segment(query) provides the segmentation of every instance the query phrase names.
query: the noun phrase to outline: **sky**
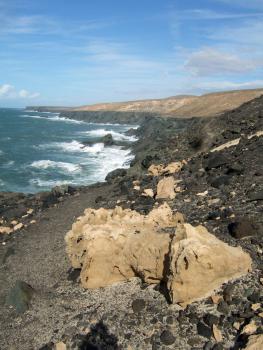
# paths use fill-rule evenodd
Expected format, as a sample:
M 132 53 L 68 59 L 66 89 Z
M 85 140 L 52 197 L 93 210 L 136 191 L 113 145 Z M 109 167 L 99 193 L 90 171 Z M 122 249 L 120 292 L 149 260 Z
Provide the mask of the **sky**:
M 0 0 L 0 106 L 15 107 L 30 105 L 48 105 L 75 106 L 94 103 L 165 97 L 181 94 L 201 94 L 215 91 L 263 87 L 263 0 L 98 0 L 94 1 L 84 0 L 67 1 L 63 0 Z

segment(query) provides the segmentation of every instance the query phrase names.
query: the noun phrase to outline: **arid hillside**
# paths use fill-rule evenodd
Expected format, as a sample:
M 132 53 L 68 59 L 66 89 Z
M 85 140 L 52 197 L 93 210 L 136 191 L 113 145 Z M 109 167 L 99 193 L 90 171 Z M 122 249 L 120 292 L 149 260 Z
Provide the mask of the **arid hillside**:
M 105 103 L 83 106 L 73 109 L 75 111 L 107 111 L 130 112 L 151 112 L 181 117 L 204 116 L 211 116 L 220 114 L 226 111 L 234 109 L 242 104 L 262 95 L 263 93 L 263 89 L 255 89 L 253 90 L 242 90 L 221 92 L 206 94 L 201 96 L 185 95 L 181 95 L 163 99 L 144 100 L 113 103 Z

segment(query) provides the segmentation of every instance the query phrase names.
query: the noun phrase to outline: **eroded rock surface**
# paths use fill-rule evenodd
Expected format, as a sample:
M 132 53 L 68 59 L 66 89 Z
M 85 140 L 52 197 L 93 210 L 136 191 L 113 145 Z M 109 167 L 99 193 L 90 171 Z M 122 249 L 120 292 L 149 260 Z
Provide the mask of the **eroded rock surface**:
M 221 241 L 211 234 L 202 226 L 194 227 L 189 224 L 184 224 L 182 215 L 173 213 L 166 203 L 144 216 L 132 210 L 119 207 L 112 209 L 87 209 L 84 216 L 79 218 L 77 222 L 73 224 L 72 230 L 67 233 L 66 239 L 68 255 L 74 268 L 81 268 L 81 283 L 86 288 L 95 288 L 104 287 L 117 282 L 125 281 L 133 277 L 140 277 L 144 282 L 156 284 L 162 281 L 166 282 L 172 302 L 186 304 L 209 295 L 223 283 L 246 274 L 251 270 L 251 257 L 239 248 L 232 247 Z

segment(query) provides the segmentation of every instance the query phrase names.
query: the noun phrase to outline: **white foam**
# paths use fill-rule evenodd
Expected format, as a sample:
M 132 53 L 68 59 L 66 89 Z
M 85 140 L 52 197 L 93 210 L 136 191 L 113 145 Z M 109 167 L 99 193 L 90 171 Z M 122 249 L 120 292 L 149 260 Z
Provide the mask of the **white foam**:
M 49 160 L 40 160 L 38 161 L 33 161 L 35 162 L 31 163 L 31 167 L 37 168 L 40 169 L 56 168 L 61 169 L 68 172 L 79 172 L 81 171 L 81 167 L 77 164 L 62 162 L 57 162 Z
M 135 136 L 128 136 L 118 132 L 111 130 L 102 129 L 98 129 L 96 130 L 82 132 L 89 136 L 94 137 L 102 137 L 108 134 L 111 134 L 114 140 L 119 141 L 125 141 L 134 142 L 138 140 Z
M 70 142 L 56 142 L 48 144 L 46 144 L 38 146 L 39 148 L 50 149 L 59 149 L 64 151 L 65 152 L 75 153 L 78 152 L 92 153 L 95 154 L 101 152 L 104 148 L 104 144 L 102 143 L 97 143 L 91 146 L 86 146 L 78 141 L 74 140 Z
M 30 115 L 21 115 L 21 117 L 37 119 L 47 120 L 52 121 L 60 122 L 64 122 L 76 124 L 82 124 L 86 122 L 76 120 L 63 117 L 59 117 L 59 114 L 57 113 L 53 113 L 52 112 L 53 116 L 48 116 Z M 51 112 L 41 112 L 43 113 L 47 113 L 51 114 Z
M 30 185 L 32 185 L 41 188 L 45 187 L 47 188 L 51 188 L 57 186 L 68 184 L 71 184 L 72 182 L 64 180 L 43 180 L 39 178 L 34 178 L 29 181 Z

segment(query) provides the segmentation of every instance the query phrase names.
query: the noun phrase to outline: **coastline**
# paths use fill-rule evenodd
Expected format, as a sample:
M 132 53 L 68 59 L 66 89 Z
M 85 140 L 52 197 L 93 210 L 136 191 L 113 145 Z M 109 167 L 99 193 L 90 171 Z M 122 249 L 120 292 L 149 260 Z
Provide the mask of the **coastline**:
M 136 131 L 139 141 L 132 146 L 135 157 L 130 168 L 123 172 L 116 170 L 107 176 L 107 182 L 82 187 L 70 193 L 59 194 L 56 201 L 53 193 L 43 195 L 45 206 L 28 215 L 28 220 L 36 222 L 10 235 L 0 235 L 2 245 L 1 260 L 4 268 L 0 272 L 4 282 L 0 290 L 1 300 L 5 300 L 7 294 L 16 279 L 24 280 L 37 290 L 32 306 L 22 318 L 24 322 L 22 329 L 14 310 L 2 303 L 3 313 L 2 327 L 4 339 L 2 339 L 3 349 L 8 349 L 10 342 L 24 350 L 29 350 L 28 334 L 34 333 L 33 348 L 39 349 L 62 339 L 76 349 L 86 336 L 80 332 L 85 318 L 107 325 L 109 334 L 114 335 L 124 350 L 130 343 L 134 348 L 151 349 L 154 345 L 170 349 L 161 336 L 165 331 L 173 332 L 175 338 L 171 346 L 183 349 L 202 348 L 210 340 L 214 346 L 211 332 L 200 334 L 196 329 L 199 323 L 206 315 L 211 313 L 220 319 L 218 322 L 224 337 L 224 344 L 231 346 L 238 341 L 242 329 L 233 330 L 233 322 L 250 322 L 257 314 L 245 315 L 245 310 L 253 304 L 247 298 L 260 289 L 259 277 L 262 269 L 262 260 L 258 251 L 262 245 L 262 236 L 258 235 L 262 221 L 262 199 L 260 195 L 262 188 L 262 164 L 261 160 L 262 137 L 248 138 L 263 129 L 262 113 L 263 109 L 263 98 L 259 98 L 221 116 L 207 120 L 200 118 L 186 119 L 146 117 Z M 98 290 L 82 290 L 78 283 L 78 276 L 69 266 L 64 249 L 64 236 L 74 220 L 88 207 L 97 208 L 113 208 L 117 205 L 135 210 L 142 214 L 146 214 L 163 201 L 142 194 L 144 190 L 150 188 L 156 193 L 157 183 L 163 176 L 148 175 L 148 168 L 153 164 L 166 164 L 183 160 L 187 161 L 179 175 L 181 191 L 177 193 L 175 199 L 167 201 L 173 210 L 182 212 L 188 222 L 194 225 L 204 224 L 215 236 L 234 246 L 241 245 L 245 251 L 249 252 L 253 260 L 254 271 L 247 276 L 225 286 L 231 288 L 231 299 L 222 311 L 207 299 L 196 303 L 183 310 L 169 304 L 158 288 L 154 289 L 135 281 Z M 242 218 L 253 224 L 252 238 L 240 239 L 231 235 L 228 228 L 231 222 L 238 222 Z M 241 135 L 240 143 L 215 154 L 209 152 L 214 148 L 235 139 Z M 145 305 L 143 308 L 145 315 L 135 312 L 133 306 L 136 300 L 143 300 Z M 261 295 L 254 295 L 253 303 L 261 302 Z M 44 311 L 52 305 L 52 315 Z M 32 203 L 28 202 L 24 207 L 28 210 Z M 256 185 L 251 188 L 251 178 Z M 133 184 L 138 181 L 140 189 Z M 29 273 L 25 266 L 31 267 Z M 18 202 L 14 197 L 14 205 Z M 244 288 L 249 291 L 245 295 Z M 106 120 L 104 115 L 100 120 Z

